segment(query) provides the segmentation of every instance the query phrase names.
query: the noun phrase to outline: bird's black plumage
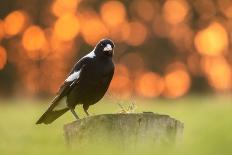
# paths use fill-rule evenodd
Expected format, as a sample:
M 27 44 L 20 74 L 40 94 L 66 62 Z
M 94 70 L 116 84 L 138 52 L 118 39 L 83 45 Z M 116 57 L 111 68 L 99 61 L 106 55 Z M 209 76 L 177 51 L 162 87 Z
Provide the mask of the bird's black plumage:
M 87 111 L 90 105 L 94 104 L 102 98 L 106 92 L 108 88 L 114 73 L 114 65 L 112 60 L 113 54 L 114 43 L 109 39 L 102 39 L 96 46 L 93 51 L 79 60 L 74 66 L 69 75 L 60 88 L 56 96 L 53 100 L 52 103 L 48 109 L 40 118 L 37 122 L 37 124 L 45 123 L 46 124 L 52 123 L 55 120 L 69 110 L 73 113 L 76 118 L 78 118 L 74 110 L 77 104 L 82 104 L 85 112 L 88 115 Z M 64 98 L 67 101 L 63 101 Z

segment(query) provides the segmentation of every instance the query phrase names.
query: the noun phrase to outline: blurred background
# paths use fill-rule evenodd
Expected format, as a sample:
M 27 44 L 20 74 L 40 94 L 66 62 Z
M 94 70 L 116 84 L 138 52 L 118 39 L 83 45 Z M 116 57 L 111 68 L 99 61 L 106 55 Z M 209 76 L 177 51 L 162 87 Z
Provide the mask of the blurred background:
M 226 93 L 231 92 L 232 82 L 232 58 L 231 47 L 232 13 L 232 0 L 226 0 L 133 0 L 113 1 L 85 0 L 1 0 L 0 5 L 0 96 L 5 97 L 14 95 L 19 96 L 34 96 L 45 97 L 53 95 L 66 77 L 74 63 L 81 57 L 92 49 L 99 40 L 106 37 L 112 39 L 116 45 L 115 53 L 116 73 L 110 88 L 110 93 L 122 97 L 138 96 L 146 98 L 162 97 L 167 98 L 177 98 L 187 94 L 218 93 Z
M 0 0 L 0 138 L 0 155 L 41 154 L 78 154 L 67 149 L 64 141 L 62 128 L 63 124 L 74 120 L 70 112 L 49 126 L 36 126 L 35 123 L 38 118 L 45 110 L 76 61 L 92 50 L 96 43 L 103 38 L 111 38 L 116 44 L 114 60 L 117 68 L 107 95 L 100 103 L 90 107 L 90 113 L 95 114 L 120 112 L 120 107 L 115 103 L 123 103 L 127 105 L 134 101 L 138 107 L 135 112 L 150 111 L 171 115 L 185 124 L 183 143 L 180 147 L 170 151 L 166 149 L 159 154 L 181 155 L 192 154 L 206 155 L 231 154 L 232 130 L 231 120 L 232 116 L 232 100 L 231 96 L 232 84 L 232 0 Z M 86 152 L 78 150 L 80 154 L 123 154 L 114 150 L 105 149 L 102 153 L 102 149 L 97 151 L 87 148 Z M 158 151 L 148 147 L 147 154 L 153 154 Z M 81 117 L 86 117 L 80 107 L 76 108 Z M 135 155 L 140 153 L 134 151 Z

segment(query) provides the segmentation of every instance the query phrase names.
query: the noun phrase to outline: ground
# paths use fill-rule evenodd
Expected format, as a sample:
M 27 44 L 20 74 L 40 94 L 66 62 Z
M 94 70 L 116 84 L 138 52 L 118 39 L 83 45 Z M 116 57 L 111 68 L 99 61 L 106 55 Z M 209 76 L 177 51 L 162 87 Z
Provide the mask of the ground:
M 175 100 L 160 99 L 148 100 L 135 100 L 137 107 L 137 112 L 146 111 L 152 111 L 158 113 L 171 115 L 173 117 L 185 123 L 184 136 L 182 142 L 176 147 L 170 150 L 164 149 L 158 154 L 195 155 L 205 155 L 232 154 L 231 141 L 232 143 L 232 111 L 231 113 L 232 105 L 232 96 L 191 96 Z M 74 120 L 73 116 L 69 113 L 66 114 L 51 125 L 35 125 L 35 122 L 47 107 L 45 103 L 49 100 L 41 100 L 9 99 L 0 101 L 2 102 L 8 103 L 0 105 L 0 155 L 48 155 L 79 154 L 83 155 L 88 154 L 118 154 L 115 150 L 99 149 L 97 152 L 90 148 L 87 151 L 68 148 L 63 137 L 63 124 L 68 123 Z M 115 113 L 121 110 L 120 109 L 116 102 L 124 103 L 122 101 L 109 99 L 105 99 L 90 108 L 89 112 L 93 114 L 110 113 Z M 78 112 L 82 118 L 85 116 L 80 106 Z M 153 151 L 151 147 L 151 150 L 143 150 L 148 154 Z M 24 104 L 17 104 L 21 102 Z M 138 152 L 133 154 L 139 154 Z

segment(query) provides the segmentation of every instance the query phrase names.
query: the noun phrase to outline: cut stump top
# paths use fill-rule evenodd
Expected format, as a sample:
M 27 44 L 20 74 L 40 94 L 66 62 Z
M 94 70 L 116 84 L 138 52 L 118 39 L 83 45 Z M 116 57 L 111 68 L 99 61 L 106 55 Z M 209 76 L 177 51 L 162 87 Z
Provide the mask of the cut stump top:
M 147 143 L 156 144 L 171 142 L 176 142 L 181 140 L 184 125 L 179 121 L 167 115 L 163 115 L 157 114 L 150 112 L 145 112 L 143 113 L 135 113 L 125 114 L 121 113 L 117 114 L 105 114 L 92 116 L 81 119 L 65 125 L 64 130 L 65 138 L 69 144 L 78 144 L 78 146 L 85 145 L 91 143 L 119 143 L 125 145 L 129 143 L 139 145 Z

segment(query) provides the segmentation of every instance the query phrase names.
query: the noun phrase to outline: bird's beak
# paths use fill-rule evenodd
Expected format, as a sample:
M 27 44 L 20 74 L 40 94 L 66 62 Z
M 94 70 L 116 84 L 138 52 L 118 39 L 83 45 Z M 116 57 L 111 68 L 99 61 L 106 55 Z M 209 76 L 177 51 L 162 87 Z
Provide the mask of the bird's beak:
M 112 46 L 109 44 L 108 43 L 106 47 L 104 47 L 103 51 L 112 51 Z
M 107 53 L 107 55 L 112 55 L 113 53 L 113 49 L 111 45 L 109 44 L 108 43 L 106 47 L 104 47 L 103 51 Z

